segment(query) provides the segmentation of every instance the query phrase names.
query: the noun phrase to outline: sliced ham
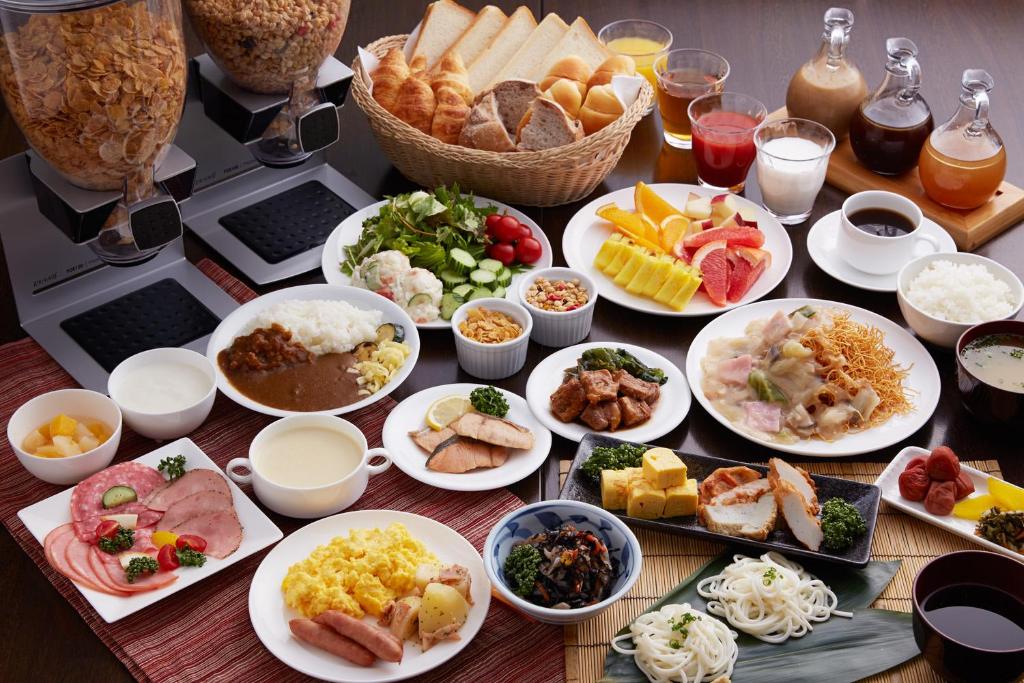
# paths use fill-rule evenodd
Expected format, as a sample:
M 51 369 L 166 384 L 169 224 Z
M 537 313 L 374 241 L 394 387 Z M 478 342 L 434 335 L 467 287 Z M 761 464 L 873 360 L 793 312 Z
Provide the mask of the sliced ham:
M 105 516 L 116 514 L 138 514 L 136 528 L 153 527 L 162 518 L 162 512 L 151 510 L 141 503 L 129 503 L 104 511 L 100 514 L 92 515 L 74 523 L 75 532 L 79 539 L 89 543 L 96 543 L 95 530 Z
M 126 590 L 121 590 L 118 584 L 111 575 L 111 571 L 106 565 L 102 556 L 106 555 L 95 546 L 88 546 L 88 564 L 90 568 L 91 574 L 103 587 L 104 592 L 126 596 L 131 594 Z M 118 562 L 117 566 L 122 576 L 123 582 L 123 570 Z
M 749 354 L 745 354 L 737 357 L 721 361 L 718 366 L 718 375 L 722 382 L 730 384 L 741 385 L 746 385 L 753 365 L 753 357 Z
M 51 567 L 71 580 L 84 586 L 99 590 L 97 583 L 88 577 L 88 572 L 80 572 L 69 560 L 67 553 L 68 548 L 73 542 L 77 542 L 72 525 L 67 524 L 54 528 L 44 540 L 44 553 Z
M 201 491 L 210 490 L 219 490 L 230 498 L 231 494 L 224 477 L 216 471 L 202 468 L 198 468 L 188 471 L 181 477 L 144 498 L 139 497 L 149 509 L 164 512 L 177 501 Z
M 770 319 L 763 329 L 762 336 L 765 342 L 769 345 L 775 344 L 782 340 L 792 331 L 793 327 L 790 319 L 783 311 L 779 310 Z
M 161 527 L 170 529 L 178 526 L 197 516 L 233 510 L 233 501 L 231 495 L 218 489 L 211 489 L 194 493 L 175 502 L 165 512 L 161 522 Z
M 745 412 L 745 423 L 750 427 L 755 430 L 772 434 L 778 433 L 782 427 L 782 411 L 779 405 L 763 401 L 747 401 L 743 403 Z
M 129 593 L 115 589 L 112 583 L 106 580 L 106 574 L 99 575 L 90 561 L 90 557 L 94 552 L 95 546 L 83 542 L 72 534 L 70 541 L 67 546 L 65 556 L 72 569 L 83 578 L 82 584 L 98 591 L 117 596 L 127 596 Z
M 242 527 L 235 512 L 233 508 L 219 512 L 198 514 L 167 530 L 179 535 L 190 534 L 199 536 L 206 540 L 207 546 L 204 552 L 208 556 L 221 559 L 231 554 L 239 547 L 242 537 Z
M 97 548 L 93 548 L 94 568 L 98 564 L 106 573 L 106 578 L 116 589 L 129 593 L 139 593 L 162 588 L 178 579 L 177 573 L 160 571 L 150 574 L 139 575 L 132 584 L 127 581 L 126 574 L 117 556 L 104 553 Z

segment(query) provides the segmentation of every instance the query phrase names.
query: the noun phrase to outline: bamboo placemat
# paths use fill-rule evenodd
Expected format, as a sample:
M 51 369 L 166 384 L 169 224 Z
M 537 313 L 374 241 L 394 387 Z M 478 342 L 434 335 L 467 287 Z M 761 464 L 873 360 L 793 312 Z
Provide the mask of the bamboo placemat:
M 566 674 L 568 683 L 592 683 L 601 678 L 609 641 L 618 630 L 679 583 L 725 549 L 722 544 L 638 528 L 634 528 L 642 547 L 644 564 L 641 577 L 629 594 L 598 617 L 580 625 L 565 627 Z M 882 501 L 872 546 L 872 559 L 881 561 L 899 559 L 902 564 L 895 578 L 872 606 L 886 609 L 910 612 L 913 578 L 925 564 L 939 555 L 976 547 L 968 541 L 889 507 Z M 799 463 L 811 473 L 839 477 L 872 484 L 888 463 L 826 462 Z M 900 666 L 866 680 L 872 683 L 937 683 L 941 680 L 920 656 Z M 965 462 L 965 464 L 992 475 L 1001 476 L 997 460 Z M 560 467 L 562 483 L 572 461 L 561 461 Z

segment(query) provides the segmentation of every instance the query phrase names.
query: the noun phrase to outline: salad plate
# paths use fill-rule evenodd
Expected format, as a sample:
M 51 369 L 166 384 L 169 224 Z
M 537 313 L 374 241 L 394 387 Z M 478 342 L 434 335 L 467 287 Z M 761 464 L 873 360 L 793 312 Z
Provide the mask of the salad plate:
M 633 210 L 635 188 L 627 187 L 594 199 L 578 211 L 567 224 L 562 237 L 563 254 L 569 267 L 584 272 L 596 282 L 601 297 L 630 309 L 661 316 L 688 317 L 716 315 L 762 298 L 778 286 L 784 279 L 792 264 L 792 244 L 787 230 L 760 206 L 742 197 L 732 195 L 743 210 L 757 216 L 757 226 L 765 235 L 762 249 L 770 253 L 771 262 L 740 300 L 720 307 L 712 303 L 703 291 L 698 291 L 682 311 L 678 311 L 651 299 L 635 295 L 615 284 L 611 278 L 594 265 L 595 258 L 605 241 L 613 232 L 612 225 L 597 215 L 597 210 L 603 206 L 613 203 L 626 210 Z M 695 185 L 668 183 L 660 183 L 646 186 L 675 207 L 683 207 L 691 193 L 709 197 L 719 193 Z
M 835 457 L 856 455 L 882 449 L 908 438 L 928 423 L 937 406 L 941 390 L 940 377 L 935 362 L 920 341 L 894 322 L 871 311 L 841 303 L 815 299 L 791 298 L 757 302 L 728 312 L 710 322 L 696 335 L 687 352 L 686 373 L 697 400 L 713 417 L 730 430 L 755 443 L 779 451 L 813 457 Z M 912 405 L 910 412 L 891 416 L 884 423 L 859 431 L 846 433 L 831 441 L 816 438 L 799 438 L 793 443 L 782 443 L 765 438 L 734 423 L 714 406 L 703 389 L 705 375 L 702 363 L 715 339 L 744 337 L 749 323 L 770 318 L 778 311 L 790 313 L 808 306 L 835 309 L 849 313 L 851 321 L 872 326 L 884 334 L 884 344 L 893 352 L 892 363 L 907 369 L 907 376 L 903 383 Z
M 366 220 L 379 215 L 382 208 L 388 205 L 391 200 L 386 199 L 359 210 L 348 217 L 329 235 L 322 252 L 321 265 L 323 274 L 328 283 L 342 285 L 353 285 L 353 277 L 342 270 L 341 264 L 346 260 L 345 248 L 357 244 L 363 232 L 363 225 Z M 512 216 L 530 229 L 533 238 L 539 242 L 541 249 L 540 258 L 529 267 L 534 269 L 549 268 L 553 263 L 551 243 L 538 224 L 522 212 L 504 203 L 473 195 L 474 204 L 478 207 L 495 207 L 498 213 Z M 523 272 L 513 272 L 512 281 L 505 289 L 505 298 L 515 299 L 519 283 L 527 270 Z M 421 329 L 451 329 L 450 321 L 440 318 L 427 322 L 419 322 L 415 325 Z M 434 274 L 440 276 L 440 272 Z
M 510 407 L 505 419 L 530 430 L 534 438 L 534 446 L 528 450 L 511 449 L 507 462 L 495 468 L 480 468 L 460 473 L 437 472 L 426 467 L 428 454 L 412 440 L 410 433 L 425 428 L 425 416 L 433 401 L 450 396 L 468 396 L 473 390 L 487 385 L 464 383 L 431 387 L 406 398 L 389 413 L 382 431 L 383 444 L 394 464 L 409 476 L 423 483 L 442 489 L 456 491 L 484 491 L 509 486 L 530 475 L 543 464 L 551 448 L 551 433 L 532 413 L 525 399 L 508 391 L 500 390 Z

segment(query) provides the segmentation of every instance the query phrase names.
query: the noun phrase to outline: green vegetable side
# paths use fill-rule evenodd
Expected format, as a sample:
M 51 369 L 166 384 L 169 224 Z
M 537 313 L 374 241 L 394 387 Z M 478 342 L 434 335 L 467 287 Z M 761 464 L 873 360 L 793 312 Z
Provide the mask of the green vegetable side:
M 629 467 L 641 467 L 643 453 L 652 447 L 645 445 L 637 445 L 624 443 L 614 447 L 596 447 L 592 449 L 591 454 L 580 467 L 583 473 L 596 482 L 600 480 L 600 471 L 606 469 L 613 470 L 620 470 Z
M 509 405 L 501 391 L 492 386 L 476 388 L 470 393 L 470 401 L 474 409 L 481 413 L 491 415 L 500 418 L 504 418 L 507 414 L 509 410 Z
M 521 597 L 528 595 L 533 589 L 542 559 L 540 552 L 532 545 L 522 544 L 513 547 L 505 561 L 503 568 L 506 581 L 514 594 Z
M 821 527 L 824 536 L 823 541 L 825 547 L 834 552 L 842 551 L 851 546 L 867 530 L 864 519 L 858 510 L 852 505 L 839 498 L 832 498 L 825 503 L 822 509 Z
M 570 368 L 566 372 L 574 375 L 581 371 L 593 371 L 605 369 L 613 372 L 622 369 L 638 379 L 663 385 L 669 380 L 663 370 L 647 366 L 634 356 L 623 349 L 601 348 L 595 348 L 584 351 L 579 359 L 575 368 Z

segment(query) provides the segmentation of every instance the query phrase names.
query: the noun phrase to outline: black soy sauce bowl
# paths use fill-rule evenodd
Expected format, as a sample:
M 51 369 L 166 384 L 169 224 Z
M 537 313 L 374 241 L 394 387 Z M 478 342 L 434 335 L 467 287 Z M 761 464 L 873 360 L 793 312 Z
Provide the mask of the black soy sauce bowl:
M 964 363 L 962 355 L 963 349 L 971 342 L 981 337 L 996 334 L 1011 334 L 1024 336 L 1024 320 L 997 320 L 978 324 L 965 331 L 960 337 L 956 345 L 957 385 L 964 407 L 975 417 L 984 423 L 1005 425 L 1024 424 L 1024 393 L 1011 391 L 990 384 L 974 375 Z
M 1024 602 L 1024 562 L 993 552 L 969 550 L 945 554 L 931 561 L 922 568 L 915 578 L 912 591 L 913 605 L 912 620 L 915 640 L 924 657 L 933 670 L 945 680 L 958 683 L 1016 681 L 1024 671 L 1024 648 L 1013 650 L 988 650 L 970 646 L 939 630 L 927 617 L 923 608 L 924 601 L 937 591 L 953 585 L 964 584 L 984 585 L 1010 594 Z

